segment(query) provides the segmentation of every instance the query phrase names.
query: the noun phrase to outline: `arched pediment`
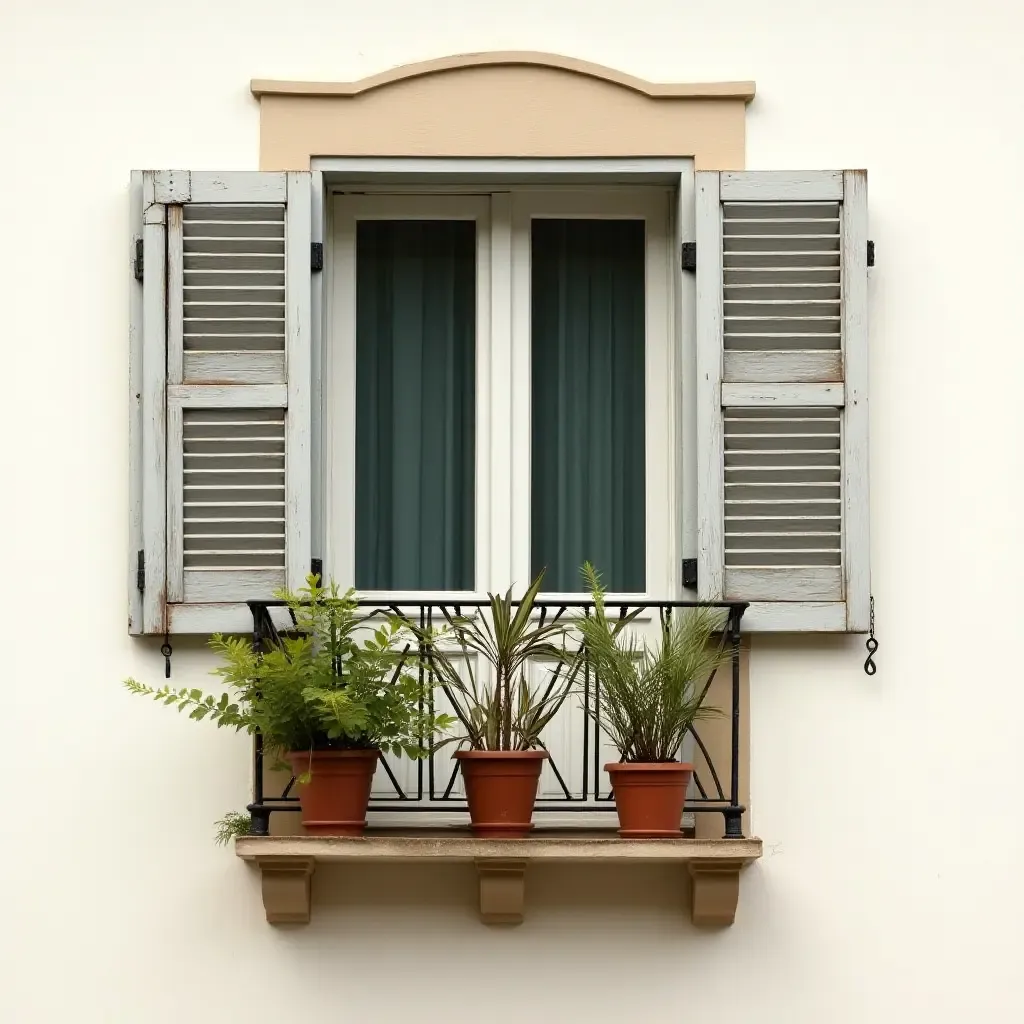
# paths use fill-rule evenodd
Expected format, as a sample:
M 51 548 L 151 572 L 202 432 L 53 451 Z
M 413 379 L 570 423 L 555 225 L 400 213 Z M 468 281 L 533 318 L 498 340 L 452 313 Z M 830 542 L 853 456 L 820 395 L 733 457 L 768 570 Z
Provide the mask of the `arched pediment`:
M 540 51 L 497 51 L 456 55 L 405 65 L 352 82 L 303 82 L 254 79 L 251 83 L 252 95 L 355 96 L 427 76 L 437 76 L 461 72 L 478 72 L 493 68 L 545 69 L 612 84 L 650 98 L 715 98 L 752 100 L 755 92 L 754 83 L 750 81 L 694 84 L 676 83 L 654 83 L 623 72 L 584 60 Z
M 315 156 L 458 157 L 561 157 L 694 156 L 698 167 L 729 169 L 743 167 L 745 105 L 755 95 L 753 82 L 657 83 L 579 59 L 534 51 L 503 51 L 452 56 L 399 67 L 357 81 L 329 82 L 252 80 L 251 90 L 261 103 L 261 168 L 266 169 L 304 169 Z

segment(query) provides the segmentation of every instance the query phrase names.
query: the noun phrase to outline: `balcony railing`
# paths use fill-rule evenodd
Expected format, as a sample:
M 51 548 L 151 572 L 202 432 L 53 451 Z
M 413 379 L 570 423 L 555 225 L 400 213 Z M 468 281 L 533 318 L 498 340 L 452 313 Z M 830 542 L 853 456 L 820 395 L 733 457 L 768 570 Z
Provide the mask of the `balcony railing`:
M 721 608 L 728 614 L 717 643 L 730 654 L 724 668 L 731 674 L 724 691 L 726 698 L 719 706 L 723 718 L 690 728 L 687 743 L 691 743 L 695 772 L 686 804 L 686 813 L 722 813 L 725 838 L 743 838 L 742 816 L 745 809 L 740 800 L 741 703 L 740 643 L 742 618 L 748 604 L 742 602 L 635 601 L 607 607 L 609 617 L 639 612 L 636 621 L 665 625 L 676 609 L 703 607 Z M 597 713 L 601 680 L 584 658 L 580 696 L 582 723 L 577 727 L 577 750 L 567 751 L 548 744 L 547 782 L 536 803 L 539 825 L 545 814 L 575 812 L 614 814 L 614 803 L 603 764 L 613 759 Z M 432 813 L 466 813 L 466 801 L 458 790 L 457 766 L 445 753 L 443 762 L 436 756 L 405 764 L 402 771 L 389 758 L 380 758 L 388 795 L 377 794 L 370 802 L 370 812 Z M 425 630 L 487 607 L 487 600 L 426 602 L 398 597 L 387 602 L 365 600 L 358 603 L 368 623 L 398 614 Z M 292 794 L 296 779 L 291 778 L 276 797 L 265 792 L 263 741 L 255 736 L 253 800 L 249 807 L 253 835 L 268 835 L 271 815 L 298 811 L 298 798 Z M 253 617 L 253 646 L 260 652 L 280 642 L 280 628 L 274 623 L 275 609 L 280 622 L 284 601 L 254 601 L 248 603 Z M 593 606 L 592 600 L 537 600 L 534 607 L 541 622 L 569 622 L 572 614 L 586 614 Z M 703 734 L 718 722 L 718 742 L 709 742 Z M 716 670 L 703 688 L 707 694 L 720 670 Z M 430 667 L 422 667 L 427 682 L 434 683 Z

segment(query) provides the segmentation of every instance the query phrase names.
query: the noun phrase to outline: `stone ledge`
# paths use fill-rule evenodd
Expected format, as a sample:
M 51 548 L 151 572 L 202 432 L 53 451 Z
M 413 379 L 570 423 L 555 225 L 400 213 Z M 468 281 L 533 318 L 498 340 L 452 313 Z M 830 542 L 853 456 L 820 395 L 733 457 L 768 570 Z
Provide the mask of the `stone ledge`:
M 685 866 L 692 882 L 691 920 L 698 925 L 730 925 L 734 921 L 738 900 L 740 871 L 763 854 L 760 839 L 712 840 L 705 839 L 625 840 L 606 834 L 583 833 L 542 836 L 520 840 L 480 840 L 463 834 L 371 835 L 358 838 L 300 836 L 238 838 L 235 855 L 256 865 L 261 873 L 264 905 L 269 923 L 308 923 L 311 910 L 310 879 L 316 865 L 365 861 L 396 863 L 425 860 L 474 863 L 478 874 L 480 918 L 488 924 L 517 924 L 524 918 L 526 870 L 530 862 L 572 863 L 677 863 Z

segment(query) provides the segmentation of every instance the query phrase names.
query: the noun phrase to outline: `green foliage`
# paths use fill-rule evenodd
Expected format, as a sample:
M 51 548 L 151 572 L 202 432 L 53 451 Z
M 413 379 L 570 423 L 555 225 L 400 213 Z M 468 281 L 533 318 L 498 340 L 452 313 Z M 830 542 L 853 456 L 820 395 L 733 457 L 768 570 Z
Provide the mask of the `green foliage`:
M 196 689 L 152 688 L 129 678 L 124 684 L 130 691 L 187 711 L 193 720 L 211 719 L 217 726 L 262 733 L 267 751 L 278 755 L 299 750 L 376 748 L 414 758 L 425 757 L 435 733 L 448 729 L 456 719 L 430 712 L 429 692 L 421 681 L 420 654 L 415 635 L 399 617 L 370 622 L 360 614 L 354 592 L 341 593 L 336 584 L 320 588 L 316 576 L 309 576 L 306 587 L 296 593 L 281 593 L 295 619 L 296 629 L 267 651 L 256 652 L 247 638 L 213 635 L 209 645 L 222 661 L 212 672 L 220 678 L 228 692 L 218 698 Z
M 626 762 L 649 763 L 676 761 L 685 735 L 694 721 L 720 713 L 703 704 L 715 668 L 729 660 L 730 652 L 714 642 L 714 634 L 722 629 L 724 612 L 718 608 L 685 608 L 664 621 L 660 645 L 654 650 L 624 632 L 638 612 L 613 620 L 607 617 L 604 600 L 605 592 L 599 574 L 589 562 L 581 571 L 595 603 L 593 615 L 580 618 L 572 624 L 582 637 L 582 646 L 600 683 L 596 707 L 587 707 L 587 713 L 598 721 Z
M 233 839 L 246 836 L 251 834 L 251 817 L 248 813 L 238 812 L 229 812 L 216 822 L 215 842 L 221 846 L 226 846 Z
M 573 659 L 566 653 L 564 625 L 531 620 L 544 573 L 540 572 L 516 608 L 510 588 L 503 597 L 488 593 L 489 607 L 477 615 L 451 618 L 447 627 L 433 633 L 415 628 L 423 646 L 424 654 L 453 705 L 464 733 L 454 740 L 478 750 L 525 750 L 541 746 L 540 734 L 572 692 L 575 673 L 565 670 Z M 526 664 L 531 657 L 556 661 L 545 686 L 531 688 L 526 677 Z M 473 668 L 472 655 L 477 655 L 490 665 L 492 679 L 483 682 Z

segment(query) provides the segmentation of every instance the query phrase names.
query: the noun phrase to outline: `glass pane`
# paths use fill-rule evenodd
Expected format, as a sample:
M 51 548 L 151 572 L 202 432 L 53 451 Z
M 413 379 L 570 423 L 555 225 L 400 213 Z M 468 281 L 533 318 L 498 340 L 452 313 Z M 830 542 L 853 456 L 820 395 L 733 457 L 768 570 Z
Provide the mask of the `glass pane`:
M 588 559 L 600 570 L 610 591 L 639 592 L 645 591 L 645 226 L 642 220 L 537 219 L 532 226 L 532 559 L 534 573 L 546 566 L 545 591 L 581 591 L 580 566 Z
M 474 588 L 476 229 L 474 221 L 360 221 L 357 231 L 356 587 L 363 590 L 442 590 Z

